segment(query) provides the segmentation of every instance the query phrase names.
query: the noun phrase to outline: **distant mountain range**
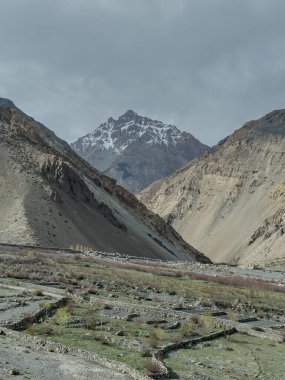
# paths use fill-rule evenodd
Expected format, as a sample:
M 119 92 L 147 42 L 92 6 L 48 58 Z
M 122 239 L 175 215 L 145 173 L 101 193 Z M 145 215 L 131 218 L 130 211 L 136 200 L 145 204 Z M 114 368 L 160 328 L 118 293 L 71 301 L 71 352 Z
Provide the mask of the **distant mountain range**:
M 200 142 L 189 133 L 180 131 L 176 126 L 164 124 L 160 121 L 153 120 L 149 118 L 140 116 L 131 109 L 117 119 L 109 118 L 107 122 L 100 125 L 95 131 L 80 138 L 75 142 L 71 144 L 72 148 L 92 165 L 105 174 L 117 180 L 117 183 L 132 192 L 137 193 L 149 185 L 156 180 L 167 176 L 183 166 L 189 161 L 205 151 L 208 147 Z
M 115 184 L 114 180 L 100 173 L 74 152 L 66 142 L 60 139 L 50 130 L 22 112 L 9 100 L 0 98 L 0 228 L 0 243 L 26 244 L 53 247 L 70 247 L 78 244 L 95 249 L 138 256 L 177 260 L 208 261 L 204 256 L 184 242 L 177 232 L 165 223 L 159 216 L 152 213 L 131 194 Z
M 250 121 L 209 151 L 192 161 L 182 169 L 167 178 L 158 181 L 142 192 L 140 199 L 153 211 L 160 215 L 179 232 L 186 241 L 204 252 L 213 261 L 245 264 L 263 261 L 269 261 L 281 257 L 285 258 L 285 109 L 271 112 L 258 120 Z

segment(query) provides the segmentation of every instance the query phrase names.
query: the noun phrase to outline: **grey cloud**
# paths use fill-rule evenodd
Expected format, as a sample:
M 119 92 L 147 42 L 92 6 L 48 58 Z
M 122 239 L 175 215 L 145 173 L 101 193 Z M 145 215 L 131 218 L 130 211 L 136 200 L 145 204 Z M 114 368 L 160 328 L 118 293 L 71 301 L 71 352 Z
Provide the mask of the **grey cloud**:
M 92 130 L 109 116 L 116 116 L 131 108 L 140 113 L 167 122 L 189 131 L 206 143 L 213 144 L 234 130 L 247 120 L 256 118 L 276 108 L 284 108 L 285 92 L 285 26 L 283 18 L 285 11 L 285 2 L 279 0 L 90 0 L 1 0 L 1 15 L 0 96 L 11 98 L 22 109 L 45 124 L 66 140 L 71 141 Z

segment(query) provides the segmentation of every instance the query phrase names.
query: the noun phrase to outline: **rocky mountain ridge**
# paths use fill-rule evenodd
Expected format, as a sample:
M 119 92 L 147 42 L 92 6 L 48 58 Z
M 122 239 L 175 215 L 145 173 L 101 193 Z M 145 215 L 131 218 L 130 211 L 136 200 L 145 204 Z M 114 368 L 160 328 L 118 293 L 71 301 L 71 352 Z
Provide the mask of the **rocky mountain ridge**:
M 140 198 L 150 209 L 159 214 L 180 233 L 185 240 L 203 251 L 214 261 L 246 264 L 261 261 L 266 261 L 285 256 L 284 244 L 285 240 L 284 230 L 285 212 L 284 204 L 285 198 L 285 110 L 276 110 L 257 120 L 250 121 L 210 150 L 191 162 L 185 167 L 171 176 L 155 183 L 140 194 Z
M 109 118 L 107 122 L 100 125 L 94 132 L 82 137 L 75 142 L 71 144 L 72 148 L 92 165 L 110 177 L 115 178 L 120 185 L 135 193 L 141 190 L 154 181 L 170 174 L 207 149 L 208 147 L 200 142 L 187 132 L 181 132 L 175 125 L 167 125 L 161 122 L 145 117 L 139 115 L 133 111 L 129 110 L 117 119 Z
M 27 244 L 45 246 L 67 247 L 77 244 L 96 249 L 147 257 L 166 258 L 208 261 L 204 256 L 184 242 L 176 232 L 164 223 L 162 219 L 152 213 L 131 194 L 116 184 L 114 180 L 103 175 L 89 165 L 73 151 L 67 143 L 57 137 L 54 133 L 19 110 L 12 102 L 0 98 L 0 186 L 1 200 L 0 241 L 7 243 Z

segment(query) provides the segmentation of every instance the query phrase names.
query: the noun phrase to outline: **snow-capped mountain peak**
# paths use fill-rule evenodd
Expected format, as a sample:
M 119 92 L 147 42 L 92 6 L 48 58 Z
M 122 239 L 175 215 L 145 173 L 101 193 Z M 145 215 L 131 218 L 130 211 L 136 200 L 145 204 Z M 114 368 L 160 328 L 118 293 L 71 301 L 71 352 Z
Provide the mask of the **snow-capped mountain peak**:
M 110 118 L 91 133 L 79 139 L 71 145 L 79 154 L 97 168 L 102 171 L 118 180 L 120 184 L 132 191 L 141 190 L 144 186 L 149 184 L 156 179 L 164 176 L 179 168 L 189 160 L 196 156 L 207 148 L 187 132 L 181 132 L 176 126 L 162 123 L 162 122 L 138 115 L 135 111 L 129 110 L 122 115 L 118 119 Z M 135 181 L 136 185 L 129 183 Z M 142 176 L 141 180 L 137 179 Z M 136 170 L 133 166 L 137 166 Z
M 81 138 L 76 142 L 77 146 L 80 145 L 82 150 L 89 150 L 93 148 L 107 150 L 113 150 L 115 154 L 120 154 L 131 144 L 141 140 L 145 143 L 151 145 L 159 144 L 167 147 L 170 145 L 175 146 L 184 139 L 189 134 L 179 131 L 179 129 L 173 125 L 165 124 L 159 121 L 153 120 L 149 118 L 140 116 L 132 110 L 129 110 L 117 119 L 109 118 L 107 122 L 102 124 L 93 132 Z

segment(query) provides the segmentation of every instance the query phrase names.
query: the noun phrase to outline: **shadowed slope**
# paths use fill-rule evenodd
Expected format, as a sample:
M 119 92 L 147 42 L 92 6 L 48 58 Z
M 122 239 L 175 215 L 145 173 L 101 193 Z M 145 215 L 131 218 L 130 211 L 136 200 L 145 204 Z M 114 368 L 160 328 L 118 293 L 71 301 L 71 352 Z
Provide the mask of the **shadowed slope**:
M 186 244 L 174 230 L 165 224 L 163 220 L 146 209 L 133 195 L 116 185 L 115 181 L 103 175 L 91 167 L 71 149 L 67 143 L 56 137 L 54 133 L 16 108 L 13 103 L 4 99 L 0 99 L 0 186 L 1 200 L 0 241 L 14 243 L 66 247 L 78 243 L 88 247 L 134 255 L 170 259 L 207 260 L 198 252 Z

